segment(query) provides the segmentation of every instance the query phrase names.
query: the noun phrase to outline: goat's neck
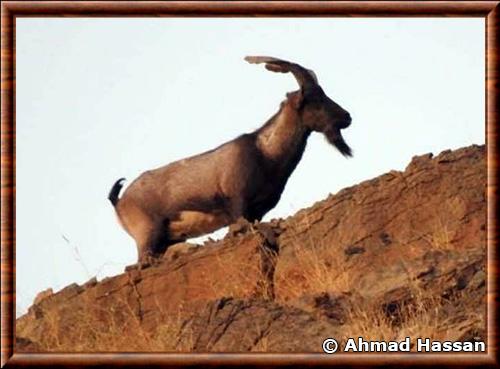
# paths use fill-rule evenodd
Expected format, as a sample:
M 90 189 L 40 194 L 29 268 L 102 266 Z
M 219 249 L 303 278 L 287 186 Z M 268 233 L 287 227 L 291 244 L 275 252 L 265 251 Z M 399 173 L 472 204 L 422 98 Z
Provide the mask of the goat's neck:
M 268 121 L 262 128 L 257 131 L 257 146 L 264 156 L 277 166 L 276 170 L 289 172 L 293 170 L 302 156 L 310 131 L 300 123 L 300 117 L 297 111 L 289 104 L 285 103 L 277 114 Z

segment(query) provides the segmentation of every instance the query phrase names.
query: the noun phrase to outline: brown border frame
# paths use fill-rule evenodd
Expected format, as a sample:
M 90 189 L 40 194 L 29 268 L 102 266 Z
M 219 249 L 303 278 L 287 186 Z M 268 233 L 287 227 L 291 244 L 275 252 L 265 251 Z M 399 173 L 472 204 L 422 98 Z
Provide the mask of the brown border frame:
M 498 201 L 498 111 L 500 104 L 498 93 L 499 61 L 499 27 L 500 1 L 253 1 L 169 1 L 4 1 L 1 6 L 1 201 L 1 366 L 49 366 L 58 365 L 81 367 L 89 365 L 158 366 L 212 365 L 247 364 L 274 366 L 297 364 L 336 364 L 353 366 L 380 364 L 405 365 L 418 364 L 455 366 L 476 365 L 499 366 L 498 338 L 496 331 L 499 300 L 497 280 L 499 276 L 498 260 L 498 224 L 495 217 Z M 461 354 L 448 355 L 432 354 L 400 354 L 396 355 L 368 354 L 358 356 L 339 354 L 335 355 L 317 354 L 130 354 L 125 353 L 97 354 L 14 354 L 15 305 L 15 50 L 15 18 L 20 17 L 49 17 L 59 17 L 286 17 L 481 17 L 486 19 L 486 118 L 488 222 L 487 234 L 488 252 L 488 354 Z

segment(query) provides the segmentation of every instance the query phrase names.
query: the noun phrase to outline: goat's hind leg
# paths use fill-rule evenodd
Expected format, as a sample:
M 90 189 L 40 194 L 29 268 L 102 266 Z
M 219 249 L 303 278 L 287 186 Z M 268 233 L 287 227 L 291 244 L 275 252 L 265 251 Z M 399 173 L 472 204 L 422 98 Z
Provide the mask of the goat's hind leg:
M 165 224 L 159 224 L 152 228 L 152 229 L 148 236 L 147 236 L 139 246 L 139 264 L 143 267 L 157 264 L 159 260 L 165 252 L 168 246 L 180 241 L 175 241 L 170 239 L 168 230 L 168 226 L 165 226 Z

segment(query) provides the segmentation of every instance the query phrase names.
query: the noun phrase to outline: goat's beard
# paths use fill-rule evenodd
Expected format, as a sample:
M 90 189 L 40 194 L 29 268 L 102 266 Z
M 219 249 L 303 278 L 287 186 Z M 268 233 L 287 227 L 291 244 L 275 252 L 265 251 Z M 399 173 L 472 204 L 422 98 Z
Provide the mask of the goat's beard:
M 352 151 L 351 149 L 344 140 L 341 134 L 340 130 L 339 130 L 335 128 L 328 128 L 323 132 L 328 142 L 337 148 L 341 154 L 347 157 L 351 157 L 352 155 Z

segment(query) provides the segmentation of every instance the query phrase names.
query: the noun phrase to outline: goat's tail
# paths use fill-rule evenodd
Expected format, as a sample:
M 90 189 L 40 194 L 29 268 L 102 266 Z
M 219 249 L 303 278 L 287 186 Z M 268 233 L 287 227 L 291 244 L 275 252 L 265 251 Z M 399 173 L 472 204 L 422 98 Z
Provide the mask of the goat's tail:
M 117 203 L 119 199 L 118 197 L 121 190 L 123 186 L 122 182 L 125 181 L 125 178 L 121 178 L 115 182 L 110 191 L 108 195 L 109 200 L 114 207 Z

